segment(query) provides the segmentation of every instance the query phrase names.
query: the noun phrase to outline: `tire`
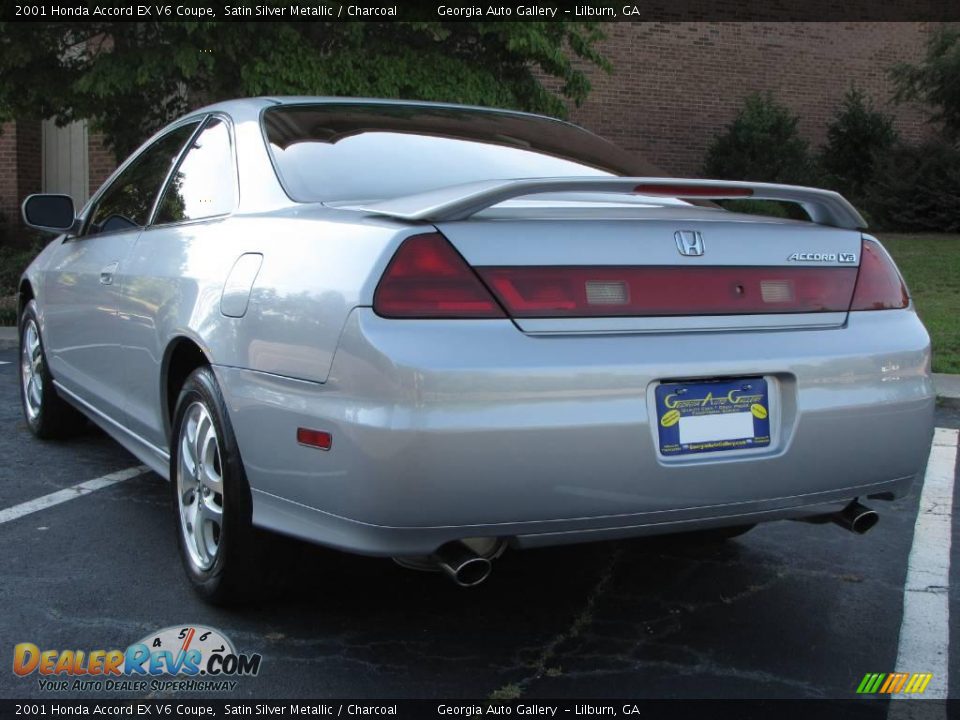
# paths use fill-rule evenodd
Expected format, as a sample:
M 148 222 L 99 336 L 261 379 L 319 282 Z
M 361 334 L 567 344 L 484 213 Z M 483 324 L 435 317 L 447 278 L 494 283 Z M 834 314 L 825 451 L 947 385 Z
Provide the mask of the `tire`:
M 195 591 L 208 602 L 219 605 L 240 603 L 247 599 L 254 585 L 259 566 L 252 524 L 252 498 L 242 461 L 223 398 L 212 370 L 205 366 L 195 370 L 184 383 L 177 402 L 171 436 L 170 483 L 179 553 L 187 576 Z
M 19 380 L 21 405 L 27 426 L 36 437 L 43 439 L 62 439 L 74 434 L 85 424 L 85 417 L 58 395 L 46 359 L 40 332 L 40 323 L 35 300 L 30 300 L 21 315 L 19 326 Z

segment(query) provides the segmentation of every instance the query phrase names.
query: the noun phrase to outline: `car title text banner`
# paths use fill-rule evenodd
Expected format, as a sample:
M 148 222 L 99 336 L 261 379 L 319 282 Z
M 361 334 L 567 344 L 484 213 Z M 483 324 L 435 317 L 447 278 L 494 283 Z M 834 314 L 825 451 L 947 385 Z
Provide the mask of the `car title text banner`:
M 460 0 L 435 1 L 415 0 L 341 2 L 273 0 L 223 2 L 208 0 L 179 3 L 69 0 L 52 2 L 4 3 L 0 11 L 0 20 L 28 22 L 75 21 L 131 21 L 388 21 L 392 20 L 453 22 L 460 21 L 597 21 L 604 22 L 653 20 L 806 21 L 960 21 L 960 4 L 952 0 L 892 0 L 882 3 L 871 0 L 851 0 L 842 4 L 829 0 L 811 0 L 801 3 L 772 0 L 652 0 L 648 2 L 576 2 L 572 0 L 545 2 L 473 3 Z
M 750 720 L 758 719 L 797 720 L 815 717 L 823 720 L 883 717 L 886 713 L 886 701 L 867 699 L 835 701 L 819 700 L 725 700 L 721 701 L 639 700 L 520 700 L 500 701 L 478 700 L 355 700 L 333 699 L 289 700 L 244 700 L 224 699 L 147 701 L 143 700 L 75 700 L 55 698 L 39 700 L 0 700 L 0 720 L 17 717 L 50 717 L 220 718 L 265 717 L 288 718 L 407 718 L 421 720 L 489 717 L 552 718 L 642 718 L 646 720 L 676 720 L 680 718 L 698 718 Z M 960 701 L 909 700 L 916 718 L 949 717 L 960 708 Z

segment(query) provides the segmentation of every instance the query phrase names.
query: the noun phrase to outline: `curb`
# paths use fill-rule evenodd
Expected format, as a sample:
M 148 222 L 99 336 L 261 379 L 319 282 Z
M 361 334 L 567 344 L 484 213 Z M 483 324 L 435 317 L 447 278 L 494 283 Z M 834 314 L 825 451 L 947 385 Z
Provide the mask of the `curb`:
M 932 379 L 937 395 L 937 406 L 955 409 L 960 409 L 960 375 L 937 373 L 933 373 Z

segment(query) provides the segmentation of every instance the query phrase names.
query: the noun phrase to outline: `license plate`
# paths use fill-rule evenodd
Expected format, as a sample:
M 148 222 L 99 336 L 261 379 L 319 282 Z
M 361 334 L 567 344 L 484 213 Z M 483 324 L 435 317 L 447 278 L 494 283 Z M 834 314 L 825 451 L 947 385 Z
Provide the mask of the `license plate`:
M 746 449 L 770 446 L 770 432 L 768 388 L 765 378 L 741 378 L 718 381 L 659 384 L 655 391 L 660 452 L 667 456 Z

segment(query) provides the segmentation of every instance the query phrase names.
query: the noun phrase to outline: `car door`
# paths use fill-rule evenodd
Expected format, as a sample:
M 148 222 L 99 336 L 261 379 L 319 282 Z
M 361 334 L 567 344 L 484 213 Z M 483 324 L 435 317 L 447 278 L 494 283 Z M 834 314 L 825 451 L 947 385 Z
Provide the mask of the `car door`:
M 237 203 L 237 169 L 229 120 L 223 116 L 210 116 L 197 133 L 168 180 L 151 222 L 139 238 L 127 264 L 120 303 L 124 390 L 128 425 L 132 432 L 157 447 L 166 447 L 165 409 L 168 399 L 164 396 L 161 378 L 164 353 L 172 336 L 191 334 L 199 326 L 212 333 L 211 323 L 220 317 L 220 300 L 224 281 L 237 258 L 230 253 L 233 241 L 225 224 Z
M 77 236 L 65 237 L 44 275 L 44 339 L 52 374 L 62 386 L 98 411 L 120 423 L 123 418 L 123 396 L 119 334 L 120 274 L 139 235 L 147 222 L 161 188 L 178 156 L 199 123 L 193 122 L 176 127 L 139 152 L 96 196 L 87 210 L 82 231 Z

